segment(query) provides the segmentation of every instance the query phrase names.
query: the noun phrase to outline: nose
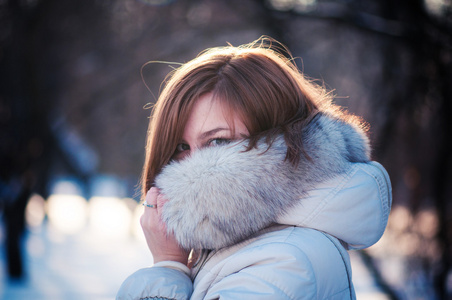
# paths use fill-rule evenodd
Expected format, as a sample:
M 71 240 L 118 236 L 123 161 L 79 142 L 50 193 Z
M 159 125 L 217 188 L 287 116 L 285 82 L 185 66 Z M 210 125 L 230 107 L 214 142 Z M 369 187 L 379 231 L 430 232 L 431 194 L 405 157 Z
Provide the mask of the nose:
M 198 145 L 193 145 L 195 146 L 191 146 L 189 151 L 187 151 L 187 156 L 190 156 L 194 154 L 192 153 L 194 153 L 201 149 L 202 147 Z

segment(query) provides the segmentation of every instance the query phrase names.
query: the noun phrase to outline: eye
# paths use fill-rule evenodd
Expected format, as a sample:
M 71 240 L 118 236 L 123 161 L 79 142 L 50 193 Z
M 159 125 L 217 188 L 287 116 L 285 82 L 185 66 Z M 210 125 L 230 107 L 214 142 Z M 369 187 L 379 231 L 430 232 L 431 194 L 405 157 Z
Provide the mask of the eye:
M 226 145 L 230 143 L 231 143 L 231 139 L 223 138 L 216 138 L 212 139 L 207 142 L 207 146 L 217 146 Z
M 183 143 L 179 143 L 176 147 L 176 152 L 181 153 L 179 152 L 183 152 L 189 150 L 190 150 L 190 146 L 187 144 Z
M 188 144 L 183 143 L 179 143 L 178 145 L 177 143 L 176 149 L 171 159 L 174 160 L 179 161 L 186 157 L 189 153 L 190 147 Z

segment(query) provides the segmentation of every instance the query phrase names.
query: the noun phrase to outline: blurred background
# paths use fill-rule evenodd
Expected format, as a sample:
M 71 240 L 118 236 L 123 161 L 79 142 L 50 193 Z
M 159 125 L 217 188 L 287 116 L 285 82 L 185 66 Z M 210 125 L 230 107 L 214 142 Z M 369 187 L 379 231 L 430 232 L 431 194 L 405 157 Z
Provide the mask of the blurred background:
M 149 61 L 186 62 L 208 47 L 248 43 L 265 34 L 289 46 L 304 74 L 320 80 L 337 95 L 337 102 L 370 122 L 373 157 L 387 168 L 392 180 L 394 201 L 387 230 L 379 243 L 367 250 L 353 253 L 354 277 L 359 299 L 452 299 L 452 293 L 452 132 L 451 111 L 452 89 L 452 2 L 447 0 L 91 0 L 0 0 L 0 247 L 0 299 L 112 299 L 124 278 L 137 269 L 153 264 L 137 222 L 141 211 L 137 186 L 144 158 L 144 146 L 150 108 L 159 93 L 161 82 L 172 68 L 167 64 L 144 64 Z M 378 291 L 373 294 L 365 290 L 369 287 Z

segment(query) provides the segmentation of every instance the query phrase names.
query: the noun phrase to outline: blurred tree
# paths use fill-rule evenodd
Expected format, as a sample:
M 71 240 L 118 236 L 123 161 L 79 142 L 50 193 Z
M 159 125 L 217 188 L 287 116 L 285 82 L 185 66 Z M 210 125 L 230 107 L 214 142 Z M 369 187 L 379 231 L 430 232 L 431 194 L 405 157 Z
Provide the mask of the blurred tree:
M 42 63 L 53 59 L 52 54 L 47 47 L 47 37 L 38 35 L 39 30 L 46 29 L 46 20 L 49 10 L 57 1 L 48 0 L 36 1 L 21 1 L 9 0 L 0 3 L 0 81 L 0 207 L 3 211 L 3 220 L 5 224 L 5 240 L 8 274 L 12 278 L 22 279 L 25 274 L 21 242 L 25 227 L 25 207 L 32 193 L 38 193 L 46 199 L 49 179 L 52 171 L 51 167 L 56 161 L 60 161 L 66 169 L 82 178 L 87 175 L 67 152 L 58 140 L 58 136 L 52 130 L 49 115 L 54 112 L 61 83 L 56 73 L 47 72 L 47 65 Z
M 34 49 L 32 43 L 32 34 L 36 19 L 36 8 L 33 4 L 16 1 L 3 1 L 0 5 L 1 20 L 2 24 L 0 31 L 0 171 L 0 204 L 4 211 L 3 219 L 5 223 L 7 264 L 8 268 L 8 274 L 13 278 L 21 278 L 24 274 L 21 246 L 21 239 L 25 225 L 25 218 L 24 213 L 26 204 L 33 190 L 39 189 L 41 193 L 44 192 L 43 186 L 47 175 L 42 159 L 49 159 L 45 154 L 51 146 L 49 139 L 49 130 L 45 121 L 46 107 L 51 102 L 38 103 L 37 98 L 39 94 L 34 75 Z

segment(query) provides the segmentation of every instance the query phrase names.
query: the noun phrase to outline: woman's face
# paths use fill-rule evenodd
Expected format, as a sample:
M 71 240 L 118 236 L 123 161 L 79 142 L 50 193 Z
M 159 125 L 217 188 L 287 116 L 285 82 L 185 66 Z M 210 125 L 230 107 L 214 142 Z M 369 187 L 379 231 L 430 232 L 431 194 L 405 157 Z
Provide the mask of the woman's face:
M 199 98 L 195 103 L 185 127 L 182 139 L 177 146 L 173 159 L 180 160 L 195 151 L 202 148 L 230 143 L 231 141 L 236 140 L 248 135 L 248 131 L 241 119 L 237 114 L 233 114 L 232 119 L 233 124 L 229 125 L 224 113 L 226 111 L 220 101 L 213 101 L 211 92 Z M 235 132 L 232 131 L 231 125 L 234 125 Z

